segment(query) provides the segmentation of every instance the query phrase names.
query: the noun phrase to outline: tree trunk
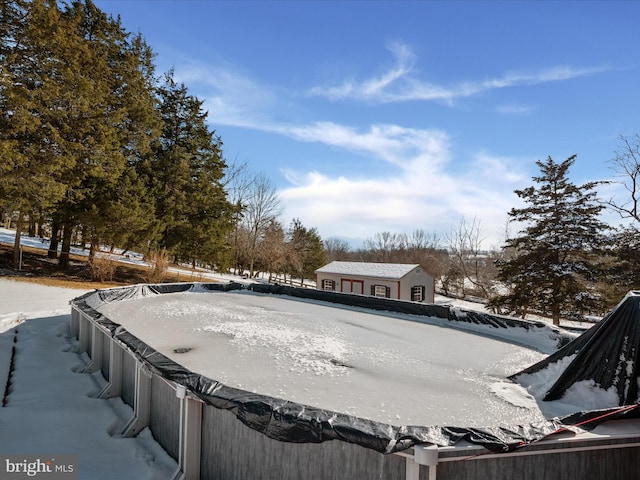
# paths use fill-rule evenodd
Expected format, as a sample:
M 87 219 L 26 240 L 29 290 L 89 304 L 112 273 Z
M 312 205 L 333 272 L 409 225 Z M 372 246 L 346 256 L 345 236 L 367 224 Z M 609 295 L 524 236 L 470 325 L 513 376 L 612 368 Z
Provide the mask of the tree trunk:
M 71 225 L 66 222 L 63 227 L 62 244 L 61 252 L 59 260 L 59 268 L 64 271 L 68 270 L 69 266 L 69 260 L 72 235 L 73 229 Z
M 22 212 L 18 212 L 18 217 L 16 223 L 16 230 L 14 243 L 13 256 L 12 260 L 14 269 L 20 269 L 21 265 L 20 264 L 21 238 L 21 234 L 23 223 L 23 219 Z
M 93 262 L 94 258 L 95 260 L 95 255 L 97 242 L 92 238 L 90 242 L 89 257 L 89 262 Z
M 50 240 L 50 244 L 48 252 L 48 258 L 54 259 L 57 258 L 58 241 L 59 233 L 59 224 L 55 219 L 52 223 L 52 227 Z
M 29 218 L 28 227 L 28 236 L 31 237 L 35 237 L 37 232 L 37 225 L 35 219 L 30 216 Z

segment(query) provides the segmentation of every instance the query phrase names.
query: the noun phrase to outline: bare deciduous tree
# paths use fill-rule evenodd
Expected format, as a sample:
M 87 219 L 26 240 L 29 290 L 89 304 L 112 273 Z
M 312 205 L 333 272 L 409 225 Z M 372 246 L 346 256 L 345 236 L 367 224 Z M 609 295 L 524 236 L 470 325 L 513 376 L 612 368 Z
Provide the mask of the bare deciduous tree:
M 241 222 L 243 211 L 246 206 L 247 199 L 250 194 L 253 175 L 250 171 L 247 162 L 240 162 L 236 159 L 227 168 L 223 182 L 224 187 L 227 192 L 228 200 L 238 208 L 238 213 L 235 219 L 235 225 L 231 235 L 230 242 L 233 247 L 233 263 L 234 273 L 238 273 L 237 269 L 244 263 L 243 258 L 243 252 L 249 251 L 246 247 L 246 240 L 248 236 L 244 234 Z
M 615 183 L 621 184 L 627 192 L 628 197 L 622 200 L 616 200 L 612 198 L 604 202 L 607 207 L 616 212 L 624 219 L 629 219 L 636 223 L 640 224 L 640 134 L 636 134 L 632 137 L 620 136 L 620 145 L 615 154 L 615 157 L 609 161 L 619 180 Z
M 264 173 L 259 173 L 254 176 L 243 210 L 244 216 L 242 221 L 246 225 L 249 236 L 249 275 L 253 276 L 258 244 L 260 239 L 264 234 L 269 225 L 284 213 L 284 209 L 281 204 L 275 188 L 268 177 Z
M 333 237 L 324 240 L 324 247 L 328 262 L 337 261 L 344 261 L 349 259 L 350 246 L 348 242 L 344 240 Z
M 400 234 L 386 231 L 374 234 L 374 236 L 365 240 L 365 247 L 377 262 L 393 262 L 399 251 L 405 250 L 406 246 L 406 235 L 401 233 Z
M 483 254 L 481 247 L 482 243 L 480 222 L 475 216 L 470 222 L 462 216 L 458 223 L 452 226 L 451 231 L 447 238 L 452 266 L 451 270 L 457 272 L 461 277 L 461 283 L 462 295 L 465 296 L 465 282 L 471 284 L 476 292 L 480 293 L 483 298 L 489 298 L 491 293 L 491 276 L 487 274 L 488 261 L 487 256 Z

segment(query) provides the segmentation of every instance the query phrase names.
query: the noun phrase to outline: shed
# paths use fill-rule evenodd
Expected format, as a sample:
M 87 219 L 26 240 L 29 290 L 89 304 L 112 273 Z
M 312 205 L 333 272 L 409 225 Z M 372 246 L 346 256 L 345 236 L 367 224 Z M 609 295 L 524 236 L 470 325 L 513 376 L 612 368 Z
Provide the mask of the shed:
M 317 280 L 317 289 L 323 290 L 374 296 L 411 301 L 430 303 L 434 303 L 435 285 L 435 278 L 418 264 L 375 263 L 334 261 L 316 270 Z

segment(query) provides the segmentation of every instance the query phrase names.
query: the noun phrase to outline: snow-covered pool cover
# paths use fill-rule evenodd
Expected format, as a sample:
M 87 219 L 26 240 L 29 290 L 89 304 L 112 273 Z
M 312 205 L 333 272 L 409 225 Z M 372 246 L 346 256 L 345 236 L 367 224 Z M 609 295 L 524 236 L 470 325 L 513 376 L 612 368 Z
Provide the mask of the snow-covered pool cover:
M 97 310 L 161 353 L 192 371 L 236 388 L 395 425 L 455 425 L 467 427 L 525 424 L 544 420 L 534 400 L 519 386 L 505 378 L 546 356 L 533 349 L 448 326 L 441 319 L 431 318 L 421 322 L 407 321 L 411 316 L 336 307 L 332 305 L 240 290 L 225 292 L 201 290 L 142 297 L 100 305 Z
M 640 401 L 640 292 L 630 291 L 621 302 L 596 325 L 582 335 L 540 362 L 527 368 L 512 377 L 538 398 L 543 399 L 542 406 L 563 404 L 566 408 L 558 414 L 574 412 L 579 408 L 592 410 L 634 405 Z

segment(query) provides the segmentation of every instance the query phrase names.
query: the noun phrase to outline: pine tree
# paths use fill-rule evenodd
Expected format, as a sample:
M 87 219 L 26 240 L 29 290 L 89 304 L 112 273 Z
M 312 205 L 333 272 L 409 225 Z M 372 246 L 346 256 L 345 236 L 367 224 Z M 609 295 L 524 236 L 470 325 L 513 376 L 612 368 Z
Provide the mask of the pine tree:
M 153 147 L 153 157 L 149 165 L 148 173 L 151 191 L 156 201 L 156 215 L 158 226 L 157 246 L 171 252 L 177 259 L 195 264 L 198 259 L 223 268 L 229 264 L 230 252 L 226 243 L 227 232 L 232 228 L 235 207 L 228 202 L 222 183 L 226 166 L 222 154 L 222 141 L 206 124 L 207 113 L 201 108 L 203 102 L 189 94 L 185 85 L 175 83 L 171 72 L 165 76 L 164 84 L 158 87 L 159 109 L 162 122 L 161 135 Z
M 326 264 L 326 255 L 321 237 L 315 228 L 307 229 L 297 217 L 292 222 L 288 232 L 289 272 L 291 276 L 297 276 L 302 280 L 315 278 L 315 270 Z
M 74 162 L 64 154 L 68 146 L 64 135 L 66 126 L 54 121 L 61 113 L 58 100 L 65 90 L 68 67 L 61 59 L 61 51 L 71 51 L 72 46 L 55 1 L 35 0 L 31 2 L 14 1 L 2 2 L 0 9 L 0 159 L 0 195 L 7 210 L 17 214 L 17 226 L 14 247 L 14 264 L 17 264 L 23 220 L 33 213 L 46 211 L 67 194 L 67 181 Z
M 512 254 L 498 264 L 499 278 L 509 289 L 509 294 L 497 296 L 492 299 L 491 305 L 524 315 L 533 312 L 551 317 L 554 324 L 558 325 L 561 317 L 579 318 L 591 309 L 598 307 L 600 300 L 593 287 L 598 271 L 597 254 L 603 243 L 606 225 L 598 219 L 603 206 L 597 202 L 594 182 L 578 186 L 570 182 L 566 174 L 577 158 L 573 156 L 558 164 L 549 157 L 545 162 L 536 161 L 542 175 L 533 178 L 536 185 L 514 192 L 528 205 L 522 208 L 514 208 L 509 212 L 510 220 L 526 225 L 518 237 L 507 239 L 505 248 Z
M 153 205 L 146 201 L 142 180 L 135 169 L 150 149 L 149 139 L 154 137 L 159 124 L 153 94 L 153 69 L 150 49 L 139 36 L 130 41 L 119 20 L 114 19 L 98 9 L 90 0 L 74 2 L 65 12 L 67 28 L 79 51 L 74 56 L 64 52 L 64 60 L 72 67 L 67 80 L 68 89 L 65 93 L 65 110 L 70 113 L 60 119 L 68 129 L 66 136 L 72 149 L 66 154 L 75 160 L 74 167 L 68 181 L 69 194 L 58 204 L 57 215 L 63 227 L 63 242 L 60 263 L 62 268 L 66 268 L 70 245 L 71 231 L 78 224 L 88 233 L 92 253 L 101 241 L 131 241 L 132 237 L 147 229 L 153 215 Z

